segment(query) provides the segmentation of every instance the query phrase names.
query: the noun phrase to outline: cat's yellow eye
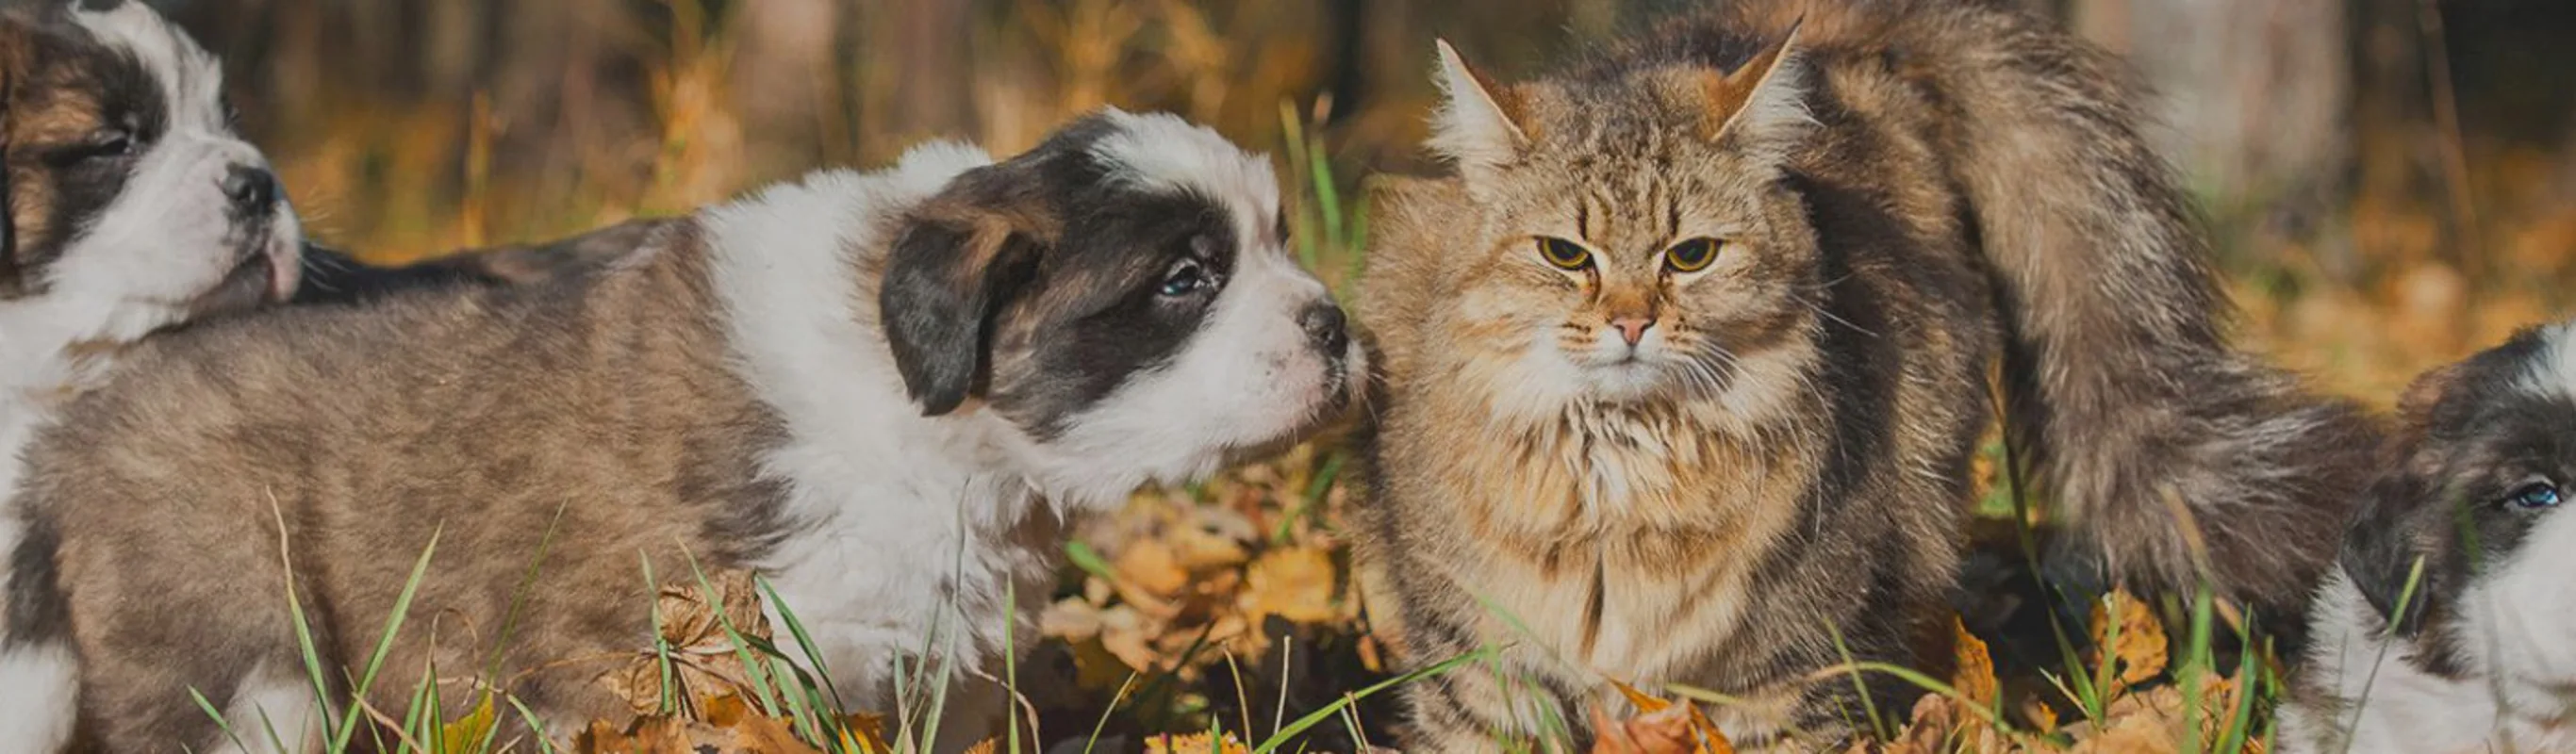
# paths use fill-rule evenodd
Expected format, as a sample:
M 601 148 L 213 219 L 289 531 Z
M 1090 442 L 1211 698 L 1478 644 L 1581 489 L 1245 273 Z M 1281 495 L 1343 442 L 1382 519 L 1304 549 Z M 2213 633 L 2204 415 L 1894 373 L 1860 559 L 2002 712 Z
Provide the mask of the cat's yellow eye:
M 1716 259 L 1724 243 L 1713 238 L 1694 238 L 1672 246 L 1666 253 L 1666 264 L 1673 271 L 1685 273 L 1697 272 L 1706 268 Z
M 1589 265 L 1591 261 L 1589 253 L 1584 247 L 1566 239 L 1547 237 L 1539 237 L 1538 243 L 1541 256 L 1552 265 L 1565 270 L 1580 270 Z

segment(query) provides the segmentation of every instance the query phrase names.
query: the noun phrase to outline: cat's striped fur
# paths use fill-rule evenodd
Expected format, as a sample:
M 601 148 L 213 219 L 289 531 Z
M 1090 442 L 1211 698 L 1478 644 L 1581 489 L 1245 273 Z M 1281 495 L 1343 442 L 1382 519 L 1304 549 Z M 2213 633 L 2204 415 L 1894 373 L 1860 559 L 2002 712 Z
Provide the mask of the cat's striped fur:
M 2141 136 L 2140 94 L 2113 58 L 2012 9 L 1962 0 L 1862 2 L 1747 0 L 1695 15 L 1535 82 L 1496 86 L 1443 50 L 1449 102 L 1431 144 L 1459 164 L 1458 178 L 1381 183 L 1362 309 L 1385 369 L 1369 427 L 1360 552 L 1375 619 L 1415 666 L 1481 646 L 1502 646 L 1499 674 L 1472 668 L 1412 687 L 1409 750 L 1467 751 L 1560 728 L 1585 739 L 1589 705 L 1619 706 L 1607 683 L 1684 683 L 1743 698 L 1717 713 L 1738 746 L 1804 747 L 1850 734 L 1863 717 L 1850 677 L 1814 675 L 1851 657 L 1941 669 L 1976 437 L 1990 422 L 1989 367 L 2000 360 L 2014 442 L 2070 526 L 2070 552 L 2100 559 L 2118 579 L 2152 592 L 2214 582 L 2224 596 L 2290 617 L 2326 562 L 2369 429 L 2361 411 L 2304 393 L 2290 377 L 2230 348 L 2221 332 L 2228 312 L 2184 193 Z M 1674 255 L 1698 237 L 1725 241 L 1719 261 L 1685 274 Z M 1869 683 L 1878 710 L 1902 712 L 1918 690 L 1880 675 Z M 1587 250 L 1579 269 L 1548 261 Z

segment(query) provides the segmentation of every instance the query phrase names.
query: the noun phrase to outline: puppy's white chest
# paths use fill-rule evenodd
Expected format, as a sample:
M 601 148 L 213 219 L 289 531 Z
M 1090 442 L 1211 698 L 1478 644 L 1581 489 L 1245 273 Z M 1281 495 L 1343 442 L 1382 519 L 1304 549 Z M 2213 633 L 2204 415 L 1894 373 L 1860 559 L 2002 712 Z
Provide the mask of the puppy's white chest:
M 829 516 L 798 527 L 759 567 L 778 597 L 765 605 L 781 646 L 808 668 L 825 671 L 844 700 L 883 705 L 898 682 L 906 688 L 944 672 L 963 676 L 1001 656 L 1009 630 L 1027 630 L 1028 616 L 1047 594 L 1052 552 L 1019 540 L 1020 519 L 1046 514 L 1026 487 L 996 482 L 969 484 L 933 496 L 898 485 L 872 485 L 843 496 L 848 504 Z M 798 646 L 788 629 L 790 616 L 812 641 L 812 648 Z

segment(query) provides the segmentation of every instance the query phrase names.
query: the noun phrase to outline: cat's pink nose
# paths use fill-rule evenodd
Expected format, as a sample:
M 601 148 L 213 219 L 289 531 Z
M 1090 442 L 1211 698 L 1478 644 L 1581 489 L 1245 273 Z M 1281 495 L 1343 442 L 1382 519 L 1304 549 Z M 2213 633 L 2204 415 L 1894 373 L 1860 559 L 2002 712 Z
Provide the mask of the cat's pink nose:
M 1628 345 L 1635 346 L 1641 341 L 1645 333 L 1653 324 L 1653 320 L 1649 318 L 1635 317 L 1614 319 L 1611 323 L 1613 327 L 1617 328 Z

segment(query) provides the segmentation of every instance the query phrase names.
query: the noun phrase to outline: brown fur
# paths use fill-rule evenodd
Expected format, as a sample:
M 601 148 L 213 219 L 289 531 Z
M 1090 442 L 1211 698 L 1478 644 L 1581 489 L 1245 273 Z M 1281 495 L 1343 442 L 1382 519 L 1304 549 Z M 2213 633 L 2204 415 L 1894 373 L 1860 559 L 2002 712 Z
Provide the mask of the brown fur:
M 1990 413 L 1984 368 L 2002 357 L 2015 447 L 2062 502 L 2077 556 L 2102 555 L 2117 579 L 2153 591 L 2214 582 L 2221 594 L 2290 619 L 2333 550 L 2331 533 L 2370 430 L 2360 411 L 2301 392 L 2292 379 L 2227 347 L 2220 331 L 2227 312 L 2182 192 L 2140 136 L 2139 95 L 2112 58 L 2012 10 L 1951 0 L 1851 3 L 1745 1 L 1676 23 L 1550 78 L 1505 87 L 1457 75 L 1435 145 L 1460 161 L 1459 179 L 1382 181 L 1371 200 L 1378 222 L 1361 306 L 1385 371 L 1369 444 L 1369 486 L 1360 549 L 1375 619 L 1417 666 L 1482 646 L 1502 646 L 1504 679 L 1470 668 L 1412 690 L 1413 748 L 1470 750 L 1538 732 L 1531 699 L 1554 703 L 1579 739 L 1585 704 L 1615 699 L 1601 682 L 1684 683 L 1752 699 L 1720 718 L 1739 743 L 1789 745 L 1799 733 L 1833 740 L 1861 716 L 1848 677 L 1805 683 L 1839 658 L 1836 631 L 1856 658 L 1935 668 L 1946 661 L 1934 623 L 1956 575 L 1968 456 Z M 1527 330 L 1509 317 L 1563 316 L 1572 333 L 1595 329 L 1636 294 L 1660 303 L 1678 344 L 1689 327 L 1720 341 L 1741 365 L 1734 393 L 1581 406 L 1559 421 L 1525 422 L 1519 382 L 1559 378 L 1507 357 Z M 1533 236 L 1579 238 L 1609 256 L 1655 252 L 1681 234 L 1674 217 L 1733 217 L 1746 285 L 1712 295 L 1670 281 L 1641 290 L 1613 263 L 1569 286 L 1539 271 Z M 1762 75 L 1790 37 L 1789 52 L 1812 124 L 1764 102 Z M 1634 491 L 1625 506 L 1585 507 L 1573 491 L 1583 474 L 1606 476 Z M 1894 683 L 1872 685 L 1878 710 L 1902 709 L 1911 692 Z M 2201 528 L 2185 531 L 2169 499 L 2182 500 Z M 1784 289 L 1807 306 L 1765 305 Z M 1477 118 L 1484 100 L 1509 126 Z M 1793 386 L 1756 401 L 1763 382 Z
M 497 289 L 393 301 L 376 310 L 307 309 L 205 330 L 138 354 L 130 372 L 155 375 L 113 401 L 84 402 L 30 461 L 33 468 L 79 466 L 89 473 L 34 477 L 26 494 L 44 531 L 61 532 L 57 583 L 72 586 L 65 616 L 89 677 L 119 680 L 90 686 L 81 701 L 83 728 L 112 750 L 145 750 L 167 742 L 154 736 L 203 727 L 179 680 L 246 677 L 256 666 L 293 675 L 303 666 L 290 645 L 271 643 L 256 657 L 204 650 L 264 645 L 195 641 L 203 635 L 288 637 L 288 562 L 326 657 L 367 657 L 413 561 L 437 537 L 437 551 L 374 695 L 380 709 L 400 709 L 424 667 L 460 679 L 497 667 L 532 707 L 606 716 L 622 706 L 591 682 L 650 629 L 640 554 L 663 580 L 686 578 L 691 554 L 708 569 L 741 564 L 775 512 L 773 484 L 742 473 L 781 431 L 732 376 L 694 238 L 674 235 L 650 266 L 574 291 Z M 164 499 L 172 455 L 239 473 L 189 475 L 187 504 L 158 506 L 150 517 L 104 501 Z M 383 448 L 326 444 L 343 437 L 433 437 L 467 427 L 508 447 L 413 444 Z M 308 389 L 418 369 L 409 394 Z M 545 386 L 547 399 L 535 402 L 488 385 Z M 493 589 L 534 568 L 537 577 L 525 594 Z M 470 703 L 464 687 L 448 686 L 445 709 Z M 125 567 L 134 562 L 188 563 L 169 571 Z M 434 526 L 375 526 L 369 520 L 430 521 Z M 208 573 L 226 573 L 222 589 L 206 589 Z M 208 698 L 225 699 L 233 689 L 205 688 Z M 147 697 L 92 698 L 121 690 Z
M 1740 15 L 1756 28 L 1776 28 L 1803 12 L 1819 40 L 1845 39 L 1843 54 L 1888 67 L 1933 115 L 1927 137 L 1947 159 L 1948 178 L 1964 194 L 1983 249 L 1999 283 L 2011 333 L 2005 366 L 2008 429 L 2019 460 L 2061 519 L 2060 560 L 2146 593 L 2187 596 L 2205 585 L 2281 630 L 2291 631 L 2333 555 L 2333 540 L 2368 462 L 2374 427 L 2358 405 L 2309 392 L 2293 376 L 2229 346 L 2226 329 L 2233 312 L 2211 267 L 2207 239 L 2176 176 L 2144 139 L 2146 99 L 2132 73 L 2107 53 L 2020 15 L 1947 0 L 1912 0 L 1882 5 L 1877 12 L 1832 12 L 1797 2 L 1742 3 Z

